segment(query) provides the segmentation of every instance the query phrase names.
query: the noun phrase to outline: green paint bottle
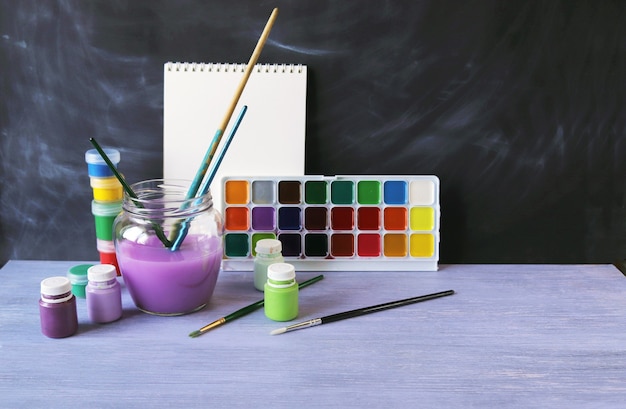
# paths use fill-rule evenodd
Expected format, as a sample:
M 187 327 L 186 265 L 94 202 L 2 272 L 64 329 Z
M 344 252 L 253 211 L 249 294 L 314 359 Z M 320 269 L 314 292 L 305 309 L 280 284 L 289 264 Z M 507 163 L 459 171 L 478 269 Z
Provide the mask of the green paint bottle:
M 254 262 L 254 285 L 257 290 L 264 291 L 264 287 L 267 281 L 267 269 L 272 264 L 285 262 L 281 253 L 282 249 L 282 244 L 279 240 L 273 239 L 261 239 L 256 244 L 255 250 L 256 254 Z
M 295 270 L 294 266 L 288 263 L 274 263 L 269 266 L 267 270 L 267 281 L 264 288 L 264 303 L 265 315 L 270 319 L 276 321 L 289 321 L 295 319 L 298 314 L 298 285 L 295 279 Z
M 88 283 L 88 270 L 93 264 L 82 264 L 74 266 L 67 271 L 67 277 L 70 281 L 72 286 L 72 293 L 77 297 L 86 298 L 86 287 Z

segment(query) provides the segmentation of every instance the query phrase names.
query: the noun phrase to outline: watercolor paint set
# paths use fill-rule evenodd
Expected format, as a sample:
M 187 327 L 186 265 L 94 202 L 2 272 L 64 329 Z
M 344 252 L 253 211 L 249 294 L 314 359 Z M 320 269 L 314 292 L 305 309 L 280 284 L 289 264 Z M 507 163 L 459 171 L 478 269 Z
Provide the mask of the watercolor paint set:
M 282 244 L 282 254 L 286 262 L 293 264 L 298 270 L 311 271 L 331 270 L 336 271 L 382 271 L 434 271 L 438 269 L 439 251 L 440 211 L 439 198 L 440 184 L 437 176 L 427 175 L 383 176 L 359 175 L 355 176 L 226 177 L 222 179 L 222 210 L 224 218 L 224 258 L 222 264 L 224 270 L 244 271 L 253 269 L 256 242 L 268 238 L 278 239 Z

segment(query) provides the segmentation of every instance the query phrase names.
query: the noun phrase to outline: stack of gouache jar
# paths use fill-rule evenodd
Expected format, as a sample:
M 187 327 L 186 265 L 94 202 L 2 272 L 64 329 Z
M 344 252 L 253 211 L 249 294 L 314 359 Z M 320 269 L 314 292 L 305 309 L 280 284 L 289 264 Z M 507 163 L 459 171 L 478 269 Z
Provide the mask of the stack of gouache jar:
M 111 264 L 115 266 L 119 276 L 120 272 L 115 253 L 113 223 L 117 215 L 121 212 L 122 208 L 123 189 L 120 183 L 99 153 L 96 149 L 90 149 L 85 154 L 85 159 L 87 163 L 91 186 L 93 191 L 92 212 L 94 217 L 97 242 L 97 248 L 100 253 L 100 264 Z M 104 151 L 116 168 L 120 160 L 120 152 L 114 149 L 104 149 Z

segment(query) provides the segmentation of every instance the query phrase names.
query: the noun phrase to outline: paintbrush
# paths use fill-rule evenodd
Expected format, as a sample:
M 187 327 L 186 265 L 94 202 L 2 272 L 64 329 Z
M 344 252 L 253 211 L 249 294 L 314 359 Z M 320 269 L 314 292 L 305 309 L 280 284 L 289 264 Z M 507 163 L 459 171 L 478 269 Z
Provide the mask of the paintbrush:
M 198 337 L 203 334 L 217 327 L 241 317 L 250 313 L 264 306 L 264 299 L 263 299 L 240 309 L 205 326 L 198 330 L 192 332 L 188 335 L 193 338 Z M 324 277 L 322 274 L 313 278 L 303 282 L 299 284 L 299 289 L 304 288 L 323 279 Z
M 200 197 L 204 195 L 209 191 L 210 185 L 235 135 L 247 110 L 247 106 L 245 104 L 241 110 L 218 156 L 217 161 L 213 163 L 211 168 L 208 172 L 208 176 L 200 187 L 197 196 Z M 171 247 L 172 252 L 178 250 L 188 232 L 189 228 L 190 219 L 186 219 L 182 224 L 180 230 L 177 234 Z
M 324 324 L 360 316 L 385 310 L 400 307 L 407 305 L 455 294 L 453 290 L 440 292 L 391 302 L 348 311 L 306 321 L 271 331 L 270 335 L 276 335 L 296 330 Z
M 259 57 L 278 14 L 278 9 L 274 8 L 259 39 L 247 65 L 242 78 L 228 107 L 223 119 L 216 132 L 213 139 L 191 184 L 187 193 L 187 199 L 191 199 L 195 197 L 208 169 L 222 137 L 224 131 L 233 114 L 235 108 L 241 96 L 254 67 Z M 180 233 L 180 223 L 173 228 L 171 236 L 174 241 Z
M 123 177 L 117 170 L 115 166 L 95 139 L 96 138 L 91 137 L 90 141 L 95 148 L 118 180 L 129 197 L 133 198 L 135 204 L 139 207 L 143 207 L 143 205 L 136 194 L 132 189 L 127 183 Z M 171 247 L 172 243 L 168 239 L 159 225 L 152 223 L 152 227 L 153 227 L 157 236 L 161 241 L 165 247 Z

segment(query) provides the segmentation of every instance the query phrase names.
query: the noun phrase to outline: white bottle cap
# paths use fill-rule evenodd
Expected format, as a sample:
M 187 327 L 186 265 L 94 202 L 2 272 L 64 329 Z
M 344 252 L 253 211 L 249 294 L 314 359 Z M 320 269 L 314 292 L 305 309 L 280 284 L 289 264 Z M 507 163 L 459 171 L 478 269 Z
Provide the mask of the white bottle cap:
M 267 254 L 274 254 L 282 252 L 282 245 L 281 241 L 274 239 L 260 239 L 256 244 L 255 249 L 256 253 Z
M 267 271 L 268 280 L 269 279 L 276 281 L 290 281 L 295 279 L 295 269 L 293 265 L 288 263 L 275 263 L 268 266 Z
M 115 266 L 108 264 L 100 264 L 92 266 L 88 270 L 88 280 L 95 282 L 105 282 L 110 280 L 116 278 L 117 272 Z
M 72 288 L 70 280 L 66 277 L 53 277 L 47 278 L 41 281 L 41 294 L 48 296 L 56 296 L 65 294 L 71 291 Z

